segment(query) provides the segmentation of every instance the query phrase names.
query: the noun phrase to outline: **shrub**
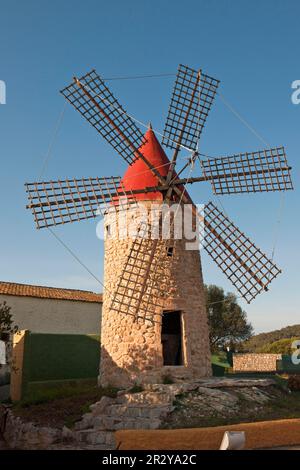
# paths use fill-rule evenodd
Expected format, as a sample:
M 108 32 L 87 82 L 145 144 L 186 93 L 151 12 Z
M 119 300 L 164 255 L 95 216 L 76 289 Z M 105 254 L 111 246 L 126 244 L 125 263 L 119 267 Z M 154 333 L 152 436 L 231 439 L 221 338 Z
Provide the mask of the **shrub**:
M 300 391 L 300 375 L 290 375 L 288 379 L 288 386 L 291 391 Z
M 163 379 L 163 384 L 173 384 L 174 382 L 174 381 L 170 375 L 164 375 L 162 379 Z

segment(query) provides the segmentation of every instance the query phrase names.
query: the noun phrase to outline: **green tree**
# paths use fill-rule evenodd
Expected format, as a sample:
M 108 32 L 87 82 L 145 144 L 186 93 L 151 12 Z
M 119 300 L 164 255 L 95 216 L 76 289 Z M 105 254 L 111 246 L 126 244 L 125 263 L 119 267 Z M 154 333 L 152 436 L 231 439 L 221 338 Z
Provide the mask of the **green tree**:
M 9 307 L 5 301 L 4 302 L 0 304 L 0 339 L 4 339 L 11 334 L 12 334 L 18 331 L 18 326 L 14 325 L 11 312 L 11 307 Z
M 225 294 L 223 289 L 215 285 L 209 285 L 205 287 L 206 304 L 210 329 L 210 342 L 212 351 L 214 351 L 225 346 L 233 347 L 250 338 L 253 333 L 253 329 L 251 323 L 248 322 L 246 312 L 238 305 L 236 296 L 232 293 L 227 293 Z

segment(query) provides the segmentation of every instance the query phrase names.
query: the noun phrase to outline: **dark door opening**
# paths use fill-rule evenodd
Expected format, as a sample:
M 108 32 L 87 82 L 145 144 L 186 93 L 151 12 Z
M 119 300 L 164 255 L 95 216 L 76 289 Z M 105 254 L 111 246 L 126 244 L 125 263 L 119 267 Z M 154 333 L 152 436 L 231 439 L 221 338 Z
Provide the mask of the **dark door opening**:
M 181 328 L 181 311 L 167 311 L 163 313 L 162 324 L 162 328 L 161 337 L 163 349 L 163 365 L 183 365 L 182 356 L 182 344 L 181 337 L 182 339 Z

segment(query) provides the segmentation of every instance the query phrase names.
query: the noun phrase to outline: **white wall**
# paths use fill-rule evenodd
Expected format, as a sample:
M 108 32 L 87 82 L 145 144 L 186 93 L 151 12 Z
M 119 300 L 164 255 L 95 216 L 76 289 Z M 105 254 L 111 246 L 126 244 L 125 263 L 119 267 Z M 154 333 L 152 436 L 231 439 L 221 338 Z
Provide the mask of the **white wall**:
M 100 334 L 100 327 L 102 304 L 98 303 L 88 302 L 38 298 L 7 295 L 0 294 L 0 303 L 6 301 L 8 306 L 10 306 L 14 321 L 18 325 L 19 329 L 27 329 L 33 332 L 46 333 L 92 334 Z

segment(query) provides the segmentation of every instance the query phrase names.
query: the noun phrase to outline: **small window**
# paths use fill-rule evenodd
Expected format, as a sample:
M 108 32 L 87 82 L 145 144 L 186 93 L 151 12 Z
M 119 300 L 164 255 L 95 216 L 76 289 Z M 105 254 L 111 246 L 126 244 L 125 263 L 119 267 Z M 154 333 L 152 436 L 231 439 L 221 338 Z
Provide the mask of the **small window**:
M 167 255 L 168 257 L 172 257 L 173 255 L 174 247 L 170 246 L 172 247 L 167 247 Z
M 111 235 L 111 226 L 110 225 L 106 225 L 106 235 L 108 239 Z

